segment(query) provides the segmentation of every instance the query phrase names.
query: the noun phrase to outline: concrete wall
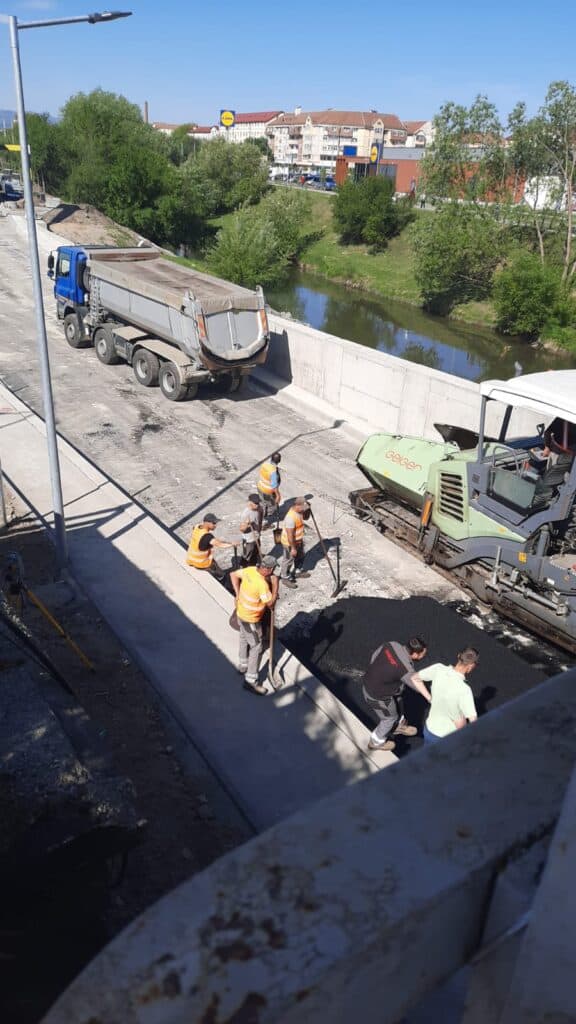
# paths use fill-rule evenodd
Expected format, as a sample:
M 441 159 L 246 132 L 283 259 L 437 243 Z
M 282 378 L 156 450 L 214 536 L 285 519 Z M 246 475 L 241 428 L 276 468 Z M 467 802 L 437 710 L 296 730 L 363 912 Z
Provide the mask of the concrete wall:
M 364 432 L 378 431 L 416 435 L 439 440 L 434 423 L 451 423 L 472 429 L 477 429 L 480 407 L 479 386 L 475 383 L 344 340 L 272 313 L 270 317 L 272 340 L 265 371 L 278 386 L 294 385 L 311 400 L 316 400 L 320 408 L 329 407 L 335 415 L 345 418 L 351 425 Z M 517 411 L 512 425 L 519 430 L 531 430 L 539 418 L 534 414 Z M 504 407 L 491 404 L 488 424 L 489 430 L 495 430 L 501 419 Z

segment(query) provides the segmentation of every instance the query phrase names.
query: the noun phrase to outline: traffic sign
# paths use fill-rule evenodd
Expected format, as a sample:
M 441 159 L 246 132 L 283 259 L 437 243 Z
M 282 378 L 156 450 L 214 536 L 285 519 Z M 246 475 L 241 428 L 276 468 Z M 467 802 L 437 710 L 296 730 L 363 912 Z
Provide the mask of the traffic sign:
M 235 111 L 226 109 L 220 111 L 220 122 L 221 126 L 228 128 L 232 127 L 235 122 Z

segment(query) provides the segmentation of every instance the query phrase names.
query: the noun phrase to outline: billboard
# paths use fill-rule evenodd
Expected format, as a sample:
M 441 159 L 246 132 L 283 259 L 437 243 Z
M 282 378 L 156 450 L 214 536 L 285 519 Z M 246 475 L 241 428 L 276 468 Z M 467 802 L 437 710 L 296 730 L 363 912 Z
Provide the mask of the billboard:
M 229 128 L 233 126 L 235 122 L 235 111 L 228 109 L 222 109 L 220 112 L 220 125 L 226 128 Z
M 348 156 L 352 157 L 357 156 L 357 146 L 349 145 L 344 145 L 342 152 L 344 156 Z

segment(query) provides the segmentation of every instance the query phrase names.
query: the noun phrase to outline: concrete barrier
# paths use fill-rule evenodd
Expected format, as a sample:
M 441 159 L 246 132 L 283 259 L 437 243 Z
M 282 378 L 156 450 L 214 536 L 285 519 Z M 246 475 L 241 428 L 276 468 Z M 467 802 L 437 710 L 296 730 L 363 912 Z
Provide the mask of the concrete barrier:
M 291 387 L 326 411 L 345 418 L 350 425 L 364 433 L 378 431 L 414 435 L 439 440 L 433 424 L 450 422 L 474 430 L 478 426 L 480 407 L 479 384 L 336 337 L 287 318 L 270 314 L 272 338 L 266 367 L 257 375 L 281 388 Z M 538 418 L 534 413 L 515 410 L 512 428 L 519 432 L 532 431 Z M 495 405 L 489 409 L 488 431 L 496 431 L 500 423 L 504 408 Z

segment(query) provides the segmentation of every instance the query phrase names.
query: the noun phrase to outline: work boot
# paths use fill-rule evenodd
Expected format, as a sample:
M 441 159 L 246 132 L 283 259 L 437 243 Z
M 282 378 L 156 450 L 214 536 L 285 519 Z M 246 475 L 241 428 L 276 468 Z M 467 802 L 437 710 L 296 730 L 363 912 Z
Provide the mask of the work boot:
M 393 732 L 393 735 L 398 735 L 411 737 L 416 736 L 418 732 L 417 728 L 408 724 L 405 719 L 401 719 L 399 723 Z
M 243 688 L 257 695 L 265 695 L 269 692 L 266 687 L 257 683 L 251 683 L 245 680 L 243 684 Z
M 311 572 L 307 571 L 302 571 L 297 573 L 297 578 L 308 578 L 311 576 Z
M 388 740 L 383 743 L 374 743 L 371 739 L 368 745 L 368 749 L 374 751 L 391 751 L 395 749 L 396 745 L 394 741 Z
M 297 584 L 294 580 L 288 579 L 281 579 L 281 583 L 286 587 L 290 589 L 297 589 Z

